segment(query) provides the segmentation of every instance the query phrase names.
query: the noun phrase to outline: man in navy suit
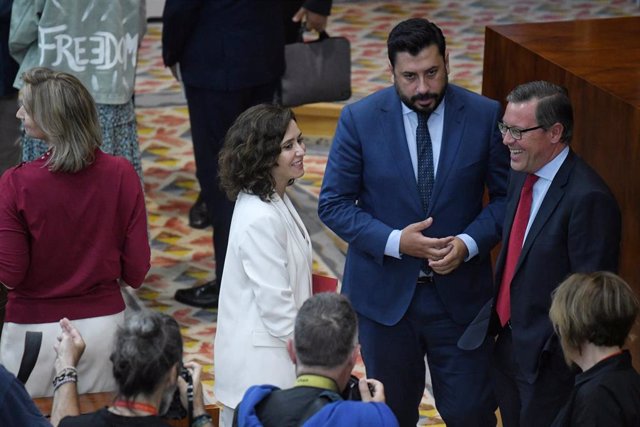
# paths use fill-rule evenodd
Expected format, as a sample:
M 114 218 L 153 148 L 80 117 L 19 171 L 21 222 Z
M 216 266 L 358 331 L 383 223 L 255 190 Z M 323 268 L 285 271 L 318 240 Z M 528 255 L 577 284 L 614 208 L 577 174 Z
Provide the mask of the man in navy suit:
M 200 307 L 217 307 L 219 290 L 226 254 L 230 224 L 234 205 L 219 187 L 218 174 L 218 154 L 228 129 L 239 114 L 251 106 L 272 101 L 284 70 L 284 48 L 286 35 L 292 32 L 290 21 L 306 19 L 307 27 L 320 31 L 324 29 L 331 7 L 331 0 L 167 0 L 163 12 L 162 50 L 165 65 L 171 67 L 172 73 L 183 80 L 189 112 L 196 167 L 196 174 L 201 190 L 201 198 L 208 211 L 206 222 L 197 220 L 199 208 L 190 213 L 190 223 L 201 222 L 196 228 L 205 228 L 209 223 L 214 227 L 214 253 L 216 264 L 216 279 L 203 285 L 177 291 L 175 297 L 179 302 Z M 294 15 L 285 20 L 284 15 L 297 11 Z
M 501 143 L 497 125 L 501 111 L 499 103 L 448 83 L 449 63 L 443 33 L 436 25 L 424 19 L 410 19 L 397 24 L 388 37 L 388 54 L 395 84 L 343 109 L 331 149 L 319 201 L 319 216 L 326 225 L 349 243 L 342 288 L 358 313 L 363 356 L 368 374 L 381 380 L 387 389 L 387 401 L 402 426 L 415 427 L 425 383 L 425 353 L 428 359 L 436 405 L 447 426 L 495 426 L 494 404 L 488 379 L 493 340 L 487 339 L 473 351 L 462 350 L 456 345 L 465 328 L 493 291 L 490 251 L 500 239 L 508 175 L 508 152 Z M 482 204 L 485 185 L 488 190 L 488 204 Z
M 504 426 L 549 426 L 570 395 L 574 377 L 564 361 L 562 351 L 548 316 L 552 291 L 571 273 L 604 270 L 617 271 L 621 232 L 621 220 L 618 204 L 605 183 L 591 168 L 570 149 L 573 125 L 573 114 L 570 100 L 565 89 L 549 82 L 537 81 L 518 86 L 507 97 L 508 102 L 500 128 L 505 146 L 509 147 L 512 173 L 509 185 L 502 248 L 496 264 L 496 303 L 486 319 L 491 319 L 490 334 L 498 333 L 495 352 L 495 379 L 497 396 Z M 533 180 L 530 202 L 522 226 L 523 235 L 517 244 L 512 243 L 518 228 L 519 207 L 525 198 L 525 182 Z
M 18 65 L 9 53 L 8 46 L 12 0 L 0 0 L 0 133 L 2 137 L 0 141 L 0 176 L 7 169 L 19 163 L 21 150 L 20 146 L 16 143 L 20 135 L 18 121 L 15 116 L 18 106 L 18 90 L 12 87 L 18 70 Z M 0 289 L 0 306 L 5 307 L 1 302 L 6 300 L 5 289 Z M 0 319 L 3 319 L 3 307 L 0 311 Z

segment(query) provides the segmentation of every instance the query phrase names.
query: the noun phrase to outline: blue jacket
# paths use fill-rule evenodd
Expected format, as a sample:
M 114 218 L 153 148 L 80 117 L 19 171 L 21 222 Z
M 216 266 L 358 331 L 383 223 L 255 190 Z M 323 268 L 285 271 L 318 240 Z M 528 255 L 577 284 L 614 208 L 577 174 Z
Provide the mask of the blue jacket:
M 468 324 L 491 296 L 493 287 L 490 252 L 500 239 L 504 217 L 509 165 L 509 152 L 503 144 L 497 127 L 501 104 L 449 83 L 444 100 L 445 108 L 441 153 L 428 212 L 423 210 L 407 144 L 403 122 L 402 104 L 393 85 L 343 108 L 331 148 L 320 195 L 318 211 L 320 219 L 349 245 L 344 272 L 342 292 L 348 296 L 359 314 L 384 325 L 395 325 L 405 314 L 412 300 L 422 259 L 404 255 L 401 260 L 383 254 L 390 233 L 432 216 L 435 221 L 423 234 L 437 238 L 465 233 L 477 243 L 479 254 L 447 275 L 435 275 L 435 287 L 452 319 L 461 324 Z M 485 186 L 488 190 L 488 204 L 483 203 Z
M 0 367 L 0 425 L 4 427 L 21 427 L 25 426 L 36 427 L 46 427 L 51 425 L 47 419 L 42 415 L 34 403 L 21 382 L 1 364 Z
M 398 422 L 389 407 L 383 403 L 368 403 L 339 400 L 326 405 L 306 421 L 302 426 L 309 427 L 340 426 L 393 427 L 398 426 Z M 237 427 L 262 427 L 263 425 L 256 412 L 256 406 L 278 388 L 270 385 L 251 386 L 245 394 L 242 401 L 237 410 Z

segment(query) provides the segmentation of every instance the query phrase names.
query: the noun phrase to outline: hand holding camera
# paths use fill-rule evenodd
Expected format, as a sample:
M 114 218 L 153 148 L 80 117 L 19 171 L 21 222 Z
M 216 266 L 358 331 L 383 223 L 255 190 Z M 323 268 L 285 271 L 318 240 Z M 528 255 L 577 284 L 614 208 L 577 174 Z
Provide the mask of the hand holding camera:
M 385 403 L 384 385 L 379 381 L 374 379 L 368 378 L 370 379 L 364 378 L 359 380 L 359 384 L 358 384 L 361 396 L 363 402 L 378 402 Z
M 192 392 L 193 412 L 192 416 L 195 417 L 206 414 L 205 405 L 204 407 L 203 391 L 201 381 L 202 366 L 195 362 L 185 362 L 183 368 L 191 376 Z M 182 376 L 178 380 L 178 388 L 180 391 L 181 402 L 186 407 L 185 403 L 188 403 L 189 389 L 189 383 Z
M 342 395 L 345 400 L 350 400 L 368 402 L 385 402 L 384 387 L 380 381 L 373 379 L 365 379 L 367 378 L 360 379 L 352 374 Z
M 187 417 L 191 420 L 198 416 L 206 414 L 204 406 L 202 387 L 200 380 L 202 369 L 200 365 L 194 362 L 186 362 L 180 369 L 179 376 L 177 382 L 177 388 L 175 392 L 170 406 L 164 417 L 170 419 L 182 419 Z

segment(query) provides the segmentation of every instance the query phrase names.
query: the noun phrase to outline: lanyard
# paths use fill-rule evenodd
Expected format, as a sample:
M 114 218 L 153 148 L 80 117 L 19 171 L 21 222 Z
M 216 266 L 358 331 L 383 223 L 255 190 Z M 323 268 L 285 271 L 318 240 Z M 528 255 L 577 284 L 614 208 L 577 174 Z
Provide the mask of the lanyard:
M 310 387 L 314 387 L 318 388 L 325 389 L 338 393 L 338 388 L 334 380 L 326 377 L 317 375 L 309 374 L 304 374 L 297 377 L 295 383 L 295 387 L 303 386 Z
M 144 403 L 137 402 L 133 402 L 122 400 L 118 400 L 113 403 L 113 407 L 120 407 L 141 412 L 147 413 L 151 415 L 157 415 L 158 411 L 156 407 L 152 405 Z

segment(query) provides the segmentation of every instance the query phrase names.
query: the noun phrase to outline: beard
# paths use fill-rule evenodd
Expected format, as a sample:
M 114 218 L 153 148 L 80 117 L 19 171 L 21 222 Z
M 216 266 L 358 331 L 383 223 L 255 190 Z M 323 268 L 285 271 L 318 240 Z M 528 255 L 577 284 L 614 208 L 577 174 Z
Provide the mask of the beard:
M 396 81 L 394 86 L 398 95 L 403 103 L 412 110 L 418 113 L 423 113 L 429 115 L 439 106 L 443 99 L 448 85 L 448 76 L 446 76 L 445 84 L 441 92 L 436 92 L 413 95 L 414 96 L 409 97 L 402 93 Z M 420 106 L 415 102 L 423 100 L 428 100 L 430 99 L 436 100 L 435 101 L 432 106 L 424 107 Z

